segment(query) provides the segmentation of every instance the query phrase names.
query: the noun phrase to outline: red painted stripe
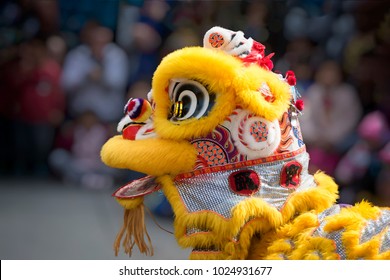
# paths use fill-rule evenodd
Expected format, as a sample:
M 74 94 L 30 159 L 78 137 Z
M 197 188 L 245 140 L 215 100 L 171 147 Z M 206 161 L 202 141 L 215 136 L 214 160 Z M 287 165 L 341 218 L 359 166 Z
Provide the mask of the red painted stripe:
M 297 155 L 302 153 L 306 151 L 305 145 L 296 151 L 284 153 L 263 158 L 252 160 L 245 161 L 234 163 L 218 166 L 208 167 L 185 173 L 180 174 L 175 177 L 175 180 L 185 179 L 200 175 L 205 174 L 222 171 L 226 171 L 239 168 L 258 165 L 260 164 L 267 163 L 275 161 L 283 160 L 294 157 Z

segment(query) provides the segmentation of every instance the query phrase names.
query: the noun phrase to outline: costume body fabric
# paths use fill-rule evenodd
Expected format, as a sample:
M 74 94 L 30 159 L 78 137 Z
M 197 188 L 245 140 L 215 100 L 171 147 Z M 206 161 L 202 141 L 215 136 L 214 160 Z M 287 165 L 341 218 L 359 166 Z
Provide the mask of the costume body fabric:
M 309 156 L 306 151 L 300 129 L 298 118 L 304 106 L 295 87 L 295 74 L 290 71 L 284 76 L 272 72 L 271 55 L 265 57 L 264 46 L 250 38 L 245 38 L 243 32 L 235 32 L 215 26 L 204 35 L 204 47 L 190 47 L 175 51 L 164 58 L 154 74 L 151 91 L 148 95 L 149 102 L 142 99 L 131 99 L 125 106 L 125 116 L 117 126 L 122 135 L 114 136 L 102 147 L 101 158 L 108 166 L 131 169 L 150 175 L 144 178 L 130 183 L 117 190 L 114 195 L 119 203 L 125 208 L 124 225 L 117 237 L 114 246 L 117 254 L 122 241 L 125 252 L 130 254 L 135 244 L 143 253 L 153 253 L 143 220 L 143 196 L 161 189 L 172 206 L 175 216 L 174 226 L 176 239 L 180 246 L 193 249 L 189 259 L 390 259 L 390 209 L 376 207 L 364 201 L 354 206 L 336 205 L 338 194 L 337 186 L 333 179 L 321 172 L 312 175 L 308 173 Z

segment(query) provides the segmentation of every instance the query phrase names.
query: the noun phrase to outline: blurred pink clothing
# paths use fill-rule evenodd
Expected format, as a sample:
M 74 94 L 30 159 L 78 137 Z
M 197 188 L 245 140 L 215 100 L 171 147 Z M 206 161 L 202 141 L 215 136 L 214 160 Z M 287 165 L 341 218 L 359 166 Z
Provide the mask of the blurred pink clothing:
M 358 130 L 359 135 L 362 139 L 379 142 L 386 138 L 389 130 L 387 122 L 384 114 L 378 111 L 374 111 L 364 117 L 364 118 L 359 125 Z
M 311 164 L 315 170 L 320 169 L 332 175 L 340 158 L 340 153 L 348 139 L 352 135 L 361 116 L 362 110 L 356 91 L 349 84 L 340 84 L 339 86 L 328 89 L 318 83 L 310 86 L 305 94 L 305 108 L 303 116 L 301 118 L 301 126 L 304 139 L 307 145 L 311 160 Z
M 353 132 L 362 114 L 362 108 L 355 89 L 351 86 L 345 83 L 328 90 L 324 87 L 318 84 L 314 84 L 310 86 L 305 94 L 305 110 L 301 119 L 302 125 L 302 132 L 306 142 L 310 145 L 317 146 L 337 146 L 347 137 Z
M 96 169 L 102 165 L 100 158 L 100 150 L 102 146 L 108 138 L 108 132 L 106 128 L 101 124 L 98 123 L 89 128 L 84 127 L 80 125 L 77 125 L 74 130 L 74 140 L 71 152 L 76 165 L 82 166 L 84 170 L 85 169 L 89 170 Z

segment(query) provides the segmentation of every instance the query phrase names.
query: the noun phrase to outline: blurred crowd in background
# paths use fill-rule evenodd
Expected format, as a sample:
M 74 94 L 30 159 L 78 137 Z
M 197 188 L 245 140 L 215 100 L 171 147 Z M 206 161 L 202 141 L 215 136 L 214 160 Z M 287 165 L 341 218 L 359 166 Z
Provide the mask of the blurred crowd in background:
M 123 107 L 129 97 L 145 97 L 150 88 L 152 74 L 163 56 L 185 46 L 201 45 L 204 32 L 216 25 L 233 30 L 240 30 L 266 46 L 266 53 L 274 53 L 274 70 L 283 74 L 292 69 L 297 77 L 297 87 L 305 102 L 305 108 L 301 123 L 304 139 L 311 157 L 311 168 L 313 172 L 320 169 L 335 177 L 340 186 L 340 203 L 352 203 L 365 198 L 379 205 L 390 206 L 390 21 L 390 1 L 372 0 L 347 1 L 339 0 L 271 0 L 223 1 L 115 0 L 3 0 L 0 5 L 0 170 L 2 177 L 39 178 L 56 178 L 89 188 L 102 188 L 135 178 L 140 175 L 131 172 L 114 170 L 103 165 L 99 157 L 100 148 L 107 139 L 116 133 L 116 126 L 123 114 Z

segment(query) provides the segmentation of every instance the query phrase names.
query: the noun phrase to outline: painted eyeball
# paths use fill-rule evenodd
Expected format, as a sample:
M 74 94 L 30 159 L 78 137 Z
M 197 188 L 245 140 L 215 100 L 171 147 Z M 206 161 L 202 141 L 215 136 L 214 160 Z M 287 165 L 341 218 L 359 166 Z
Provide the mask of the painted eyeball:
M 207 89 L 200 83 L 196 81 L 190 80 L 185 80 L 177 82 L 170 86 L 169 93 L 172 101 L 172 105 L 170 119 L 172 121 L 182 121 L 187 119 L 194 118 L 198 119 L 205 115 L 209 112 L 211 108 L 214 103 L 214 94 L 210 95 Z

